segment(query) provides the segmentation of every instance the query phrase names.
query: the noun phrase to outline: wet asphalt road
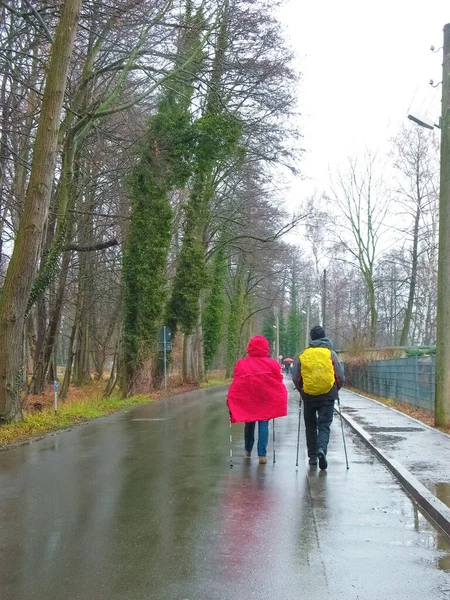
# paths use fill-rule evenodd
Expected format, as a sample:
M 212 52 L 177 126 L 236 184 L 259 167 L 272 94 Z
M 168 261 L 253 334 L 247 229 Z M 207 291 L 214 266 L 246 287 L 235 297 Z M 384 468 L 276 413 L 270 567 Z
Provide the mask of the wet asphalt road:
M 363 396 L 344 390 L 340 394 L 343 412 L 360 425 L 371 439 L 372 443 L 382 450 L 391 459 L 397 460 L 436 496 L 450 507 L 450 436 L 424 425 L 418 421 L 413 421 L 410 417 Z
M 391 475 L 350 431 L 346 429 L 351 468 L 346 471 L 338 421 L 334 424 L 329 453 L 329 471 L 325 473 L 307 468 L 302 424 L 301 466 L 296 471 L 297 395 L 291 392 L 290 417 L 277 421 L 277 462 L 262 466 L 242 458 L 242 425 L 233 425 L 235 468 L 228 467 L 228 427 L 224 388 L 211 388 L 101 419 L 87 425 L 0 454 L 0 599 L 5 600 L 144 600 L 301 600 L 363 600 L 398 599 L 421 600 L 450 598 L 450 548 L 445 538 L 433 529 Z

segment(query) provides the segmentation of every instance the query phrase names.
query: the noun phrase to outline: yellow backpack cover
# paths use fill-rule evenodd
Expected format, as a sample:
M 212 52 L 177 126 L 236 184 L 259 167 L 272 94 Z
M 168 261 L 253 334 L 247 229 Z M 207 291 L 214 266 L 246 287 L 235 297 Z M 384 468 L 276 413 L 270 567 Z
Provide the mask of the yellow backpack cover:
M 332 388 L 335 382 L 335 378 L 334 369 L 331 357 L 331 349 L 320 347 L 309 347 L 300 355 L 301 369 L 301 374 L 303 382 L 303 389 L 306 394 L 316 396 L 328 393 Z

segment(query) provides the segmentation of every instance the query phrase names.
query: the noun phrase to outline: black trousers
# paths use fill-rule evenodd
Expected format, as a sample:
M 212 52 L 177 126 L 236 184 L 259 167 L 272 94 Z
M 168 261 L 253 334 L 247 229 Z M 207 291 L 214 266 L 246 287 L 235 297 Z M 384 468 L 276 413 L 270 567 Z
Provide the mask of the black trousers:
M 304 416 L 308 454 L 309 457 L 316 455 L 321 448 L 326 455 L 330 434 L 330 427 L 333 420 L 334 408 L 334 403 L 327 401 L 322 404 L 316 404 L 313 402 L 303 401 L 304 411 Z

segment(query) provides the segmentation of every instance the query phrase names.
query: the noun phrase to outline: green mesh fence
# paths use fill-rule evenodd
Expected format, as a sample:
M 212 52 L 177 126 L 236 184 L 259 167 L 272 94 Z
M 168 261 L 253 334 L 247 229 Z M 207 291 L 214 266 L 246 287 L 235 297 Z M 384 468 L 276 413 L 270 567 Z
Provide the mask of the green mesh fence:
M 362 391 L 384 398 L 394 399 L 433 412 L 435 400 L 434 392 L 435 382 L 435 356 L 426 356 L 374 361 L 370 362 L 364 370 L 354 374 L 354 385 Z

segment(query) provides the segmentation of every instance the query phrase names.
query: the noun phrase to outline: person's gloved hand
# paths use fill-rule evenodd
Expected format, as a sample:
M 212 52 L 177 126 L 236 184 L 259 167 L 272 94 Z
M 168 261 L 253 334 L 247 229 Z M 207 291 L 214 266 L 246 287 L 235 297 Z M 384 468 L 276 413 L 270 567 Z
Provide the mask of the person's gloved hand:
M 229 418 L 231 422 L 232 419 L 232 414 L 229 407 L 228 401 L 228 397 L 227 395 L 226 405 L 229 413 Z

